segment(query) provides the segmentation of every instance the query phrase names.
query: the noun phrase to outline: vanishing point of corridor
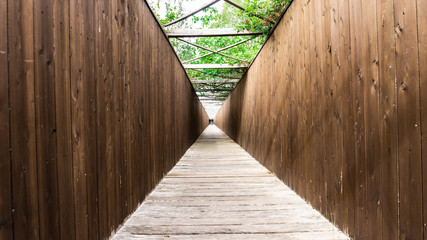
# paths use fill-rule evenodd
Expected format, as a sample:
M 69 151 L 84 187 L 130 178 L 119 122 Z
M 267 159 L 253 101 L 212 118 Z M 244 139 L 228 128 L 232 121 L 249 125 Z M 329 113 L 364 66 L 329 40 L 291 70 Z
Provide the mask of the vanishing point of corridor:
M 209 126 L 173 169 L 166 176 L 135 212 L 124 224 L 113 238 L 114 240 L 135 239 L 278 239 L 284 240 L 289 239 L 343 240 L 348 238 L 278 179 L 225 134 L 215 126 Z

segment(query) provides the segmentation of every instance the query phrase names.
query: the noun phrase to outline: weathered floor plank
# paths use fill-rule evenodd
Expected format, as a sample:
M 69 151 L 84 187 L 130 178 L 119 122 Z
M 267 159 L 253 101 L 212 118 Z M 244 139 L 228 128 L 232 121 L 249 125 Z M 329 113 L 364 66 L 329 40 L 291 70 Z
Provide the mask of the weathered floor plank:
M 335 239 L 342 240 L 348 238 L 284 184 L 216 127 L 210 125 L 199 139 L 187 152 L 178 163 L 123 226 L 113 237 L 114 240 L 125 239 L 285 239 L 319 239 L 330 240 Z

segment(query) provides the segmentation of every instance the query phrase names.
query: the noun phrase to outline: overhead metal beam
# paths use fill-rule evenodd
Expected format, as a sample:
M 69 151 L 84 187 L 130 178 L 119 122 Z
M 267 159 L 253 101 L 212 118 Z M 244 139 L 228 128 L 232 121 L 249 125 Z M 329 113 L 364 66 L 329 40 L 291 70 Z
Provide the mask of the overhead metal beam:
M 234 89 L 232 88 L 229 88 L 225 89 L 197 89 L 194 91 L 199 92 L 209 92 L 214 91 L 218 92 L 231 91 Z
M 166 24 L 165 23 L 165 27 L 167 27 L 173 25 L 182 21 L 194 15 L 215 4 L 222 0 L 215 0 L 211 2 L 194 11 L 179 18 L 173 21 Z M 224 0 L 224 1 L 233 6 L 243 11 L 247 11 L 246 10 L 244 7 L 237 3 L 231 0 Z M 274 22 L 268 19 L 255 14 L 254 16 L 255 16 L 268 22 L 274 24 Z
M 190 69 L 190 70 L 206 74 L 206 76 L 201 76 L 203 77 L 207 77 L 214 76 L 219 77 L 225 79 L 233 79 L 236 77 L 229 76 L 225 76 L 217 74 L 210 74 L 202 70 L 196 69 Z
M 231 0 L 224 0 L 224 1 L 233 6 L 241 10 L 246 11 L 246 9 L 244 7 L 237 3 Z
M 237 58 L 224 54 L 217 52 L 219 53 L 212 52 L 198 57 L 196 57 L 196 58 L 185 61 L 182 63 L 184 64 L 200 59 L 211 55 L 216 54 L 232 59 L 245 63 L 249 63 L 249 62 L 242 59 Z
M 165 24 L 165 27 L 167 27 L 182 21 L 188 18 L 209 7 L 222 0 L 215 0 L 205 5 L 193 12 L 183 16 L 169 23 Z
M 231 0 L 224 0 L 224 1 L 233 6 L 241 10 L 246 11 L 246 9 L 244 7 L 237 3 Z M 274 22 L 268 19 L 263 17 L 256 14 L 253 15 L 256 16 L 256 17 L 268 22 L 272 24 L 274 24 Z
M 225 54 L 219 53 L 221 52 L 234 47 L 242 44 L 250 40 L 255 39 L 253 38 L 249 38 L 245 40 L 239 42 L 226 47 L 215 51 L 210 49 L 191 42 L 185 40 L 180 38 L 176 38 L 179 40 L 190 45 L 203 49 L 207 51 L 211 52 L 211 53 L 189 60 L 183 62 L 183 64 L 185 64 L 202 58 L 205 57 L 209 56 L 213 54 L 217 54 L 225 57 L 240 61 L 245 63 L 249 63 L 247 61 L 237 58 Z
M 247 65 L 238 65 L 220 64 L 184 64 L 184 68 L 187 69 L 243 69 L 247 68 Z
M 167 33 L 168 37 L 172 38 L 187 37 L 214 37 L 235 36 L 249 36 L 260 35 L 264 34 L 261 32 L 257 32 L 243 31 L 239 32 L 234 29 L 228 28 L 222 28 L 217 29 L 184 29 L 168 30 Z
M 224 79 L 222 80 L 192 80 L 190 81 L 194 84 L 213 84 L 211 83 L 215 84 L 216 83 L 221 84 L 226 83 L 224 84 L 229 83 L 238 83 L 239 81 L 239 79 Z
M 250 40 L 252 40 L 256 38 L 257 37 L 252 37 L 254 38 L 249 38 L 245 40 L 239 42 L 228 46 L 218 50 L 212 50 L 210 49 L 199 45 L 185 40 L 181 38 L 177 38 L 177 40 L 179 40 L 190 45 L 203 49 L 207 51 L 214 52 L 212 53 L 217 53 L 234 47 L 242 44 Z

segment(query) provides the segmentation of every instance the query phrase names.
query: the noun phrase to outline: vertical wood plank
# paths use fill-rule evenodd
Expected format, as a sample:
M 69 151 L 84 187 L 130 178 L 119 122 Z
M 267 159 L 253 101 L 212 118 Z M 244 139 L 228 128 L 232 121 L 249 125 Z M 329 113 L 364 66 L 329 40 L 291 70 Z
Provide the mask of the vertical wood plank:
M 355 234 L 358 238 L 367 239 L 367 217 L 366 180 L 365 137 L 364 136 L 365 129 L 364 122 L 364 114 L 365 104 L 363 95 L 365 90 L 365 82 L 363 81 L 362 68 L 364 60 L 363 55 L 362 40 L 363 42 L 363 29 L 361 24 L 363 15 L 361 2 L 356 1 L 350 3 L 350 18 L 351 48 L 352 52 L 351 52 L 353 88 L 353 110 L 355 134 L 355 152 L 356 188 L 355 225 L 356 227 Z
M 35 1 L 34 12 L 35 77 L 36 130 L 38 182 L 40 239 L 59 239 L 59 216 L 58 195 L 57 172 L 56 133 L 56 120 L 55 111 L 56 107 L 55 96 L 55 83 L 54 50 L 54 13 L 53 9 L 54 5 L 52 0 L 41 0 Z
M 70 31 L 69 0 L 55 0 L 54 4 L 55 34 L 55 88 L 57 147 L 58 188 L 59 202 L 59 223 L 60 239 L 75 239 L 75 221 L 74 210 L 75 212 L 73 181 L 74 183 L 73 172 L 73 154 L 71 128 L 72 130 L 71 103 L 70 68 L 70 58 L 69 54 L 70 48 Z
M 343 140 L 343 127 L 341 119 L 342 115 L 342 106 L 344 75 L 341 69 L 341 59 L 345 59 L 341 53 L 344 53 L 344 45 L 339 32 L 343 30 L 340 27 L 341 21 L 340 17 L 339 1 L 331 0 L 330 3 L 330 13 L 331 33 L 330 54 L 332 58 L 332 62 L 331 66 L 332 72 L 331 76 L 332 82 L 330 92 L 330 96 L 332 103 L 332 109 L 333 115 L 331 120 L 333 124 L 332 124 L 334 144 L 335 153 L 332 157 L 332 169 L 335 169 L 334 174 L 331 176 L 334 182 L 331 187 L 331 191 L 333 202 L 328 202 L 332 209 L 333 219 L 335 224 L 342 222 L 345 218 L 345 211 L 343 203 L 343 189 L 341 176 L 343 175 L 343 146 L 342 148 Z M 335 176 L 340 176 L 340 178 L 336 178 Z
M 71 58 L 70 62 L 71 66 L 71 80 L 72 128 L 73 158 L 74 193 L 75 215 L 76 239 L 88 239 L 89 235 L 88 216 L 87 176 L 87 170 L 86 166 L 88 158 L 85 147 L 88 140 L 85 135 L 85 95 L 88 89 L 84 89 L 85 78 L 87 73 L 85 72 L 86 68 L 84 59 L 86 51 L 84 51 L 85 45 L 86 24 L 84 15 L 85 9 L 84 3 L 80 0 L 70 0 L 70 48 Z
M 9 65 L 10 111 L 12 178 L 12 196 L 20 196 L 13 198 L 13 204 L 14 211 L 13 216 L 14 235 L 15 239 L 39 239 L 38 201 L 37 182 L 36 142 L 35 127 L 34 84 L 34 30 L 33 0 L 20 0 L 18 1 L 8 1 L 8 15 L 9 35 L 8 39 L 10 59 Z
M 0 140 L 0 239 L 13 239 L 12 211 L 11 172 L 10 146 L 9 103 L 9 95 L 8 50 L 8 37 L 7 0 L 0 0 L 0 35 L 2 36 L 0 39 L 0 136 L 2 136 Z
M 317 134 L 316 135 L 318 144 L 316 146 L 316 163 L 319 170 L 316 181 L 317 185 L 316 195 L 317 196 L 317 206 L 322 214 L 326 215 L 326 201 L 325 203 L 327 185 L 326 180 L 326 174 L 322 174 L 322 172 L 326 171 L 325 166 L 327 155 L 326 151 L 325 132 L 326 113 L 325 111 L 326 107 L 325 87 L 325 76 L 327 70 L 325 66 L 326 64 L 327 47 L 328 43 L 325 39 L 326 35 L 323 31 L 316 31 L 316 38 L 317 38 L 315 50 L 316 50 L 317 72 L 316 83 L 316 109 L 318 117 L 316 121 Z M 324 27 L 325 17 L 323 11 L 323 3 L 319 1 L 315 1 L 316 14 L 315 20 L 319 28 Z
M 126 218 L 128 209 L 127 180 L 127 166 L 129 159 L 127 153 L 128 127 L 127 125 L 128 121 L 128 104 L 126 100 L 128 93 L 128 77 L 127 70 L 129 62 L 127 60 L 127 46 L 129 39 L 127 32 L 128 23 L 129 23 L 127 7 L 127 0 L 122 0 L 118 3 L 119 31 L 119 49 L 120 63 L 119 61 L 120 86 L 119 106 L 120 110 L 119 112 L 120 118 L 120 137 L 121 141 L 120 152 L 120 156 L 121 160 L 119 164 L 120 174 L 120 194 L 121 200 L 120 200 L 122 212 L 122 218 Z M 120 225 L 121 218 L 119 222 Z
M 321 26 L 323 30 L 322 43 L 319 56 L 322 58 L 320 60 L 322 64 L 321 75 L 322 88 L 320 97 L 324 100 L 321 111 L 323 115 L 322 119 L 323 121 L 323 131 L 325 151 L 324 154 L 324 169 L 330 169 L 328 174 L 324 174 L 323 178 L 324 186 L 324 195 L 323 199 L 324 215 L 333 220 L 334 222 L 334 218 L 332 208 L 335 205 L 334 200 L 334 188 L 335 184 L 334 182 L 336 174 L 334 174 L 335 169 L 339 168 L 336 164 L 337 153 L 335 147 L 336 145 L 334 136 L 335 124 L 333 120 L 333 114 L 336 109 L 334 95 L 334 91 L 332 73 L 332 48 L 333 48 L 331 40 L 331 16 L 330 1 L 328 0 L 324 0 L 321 8 L 322 14 Z
M 111 23 L 110 2 L 98 0 L 95 3 L 96 20 L 95 33 L 96 53 L 95 58 L 97 74 L 96 75 L 97 96 L 96 94 L 97 104 L 97 144 L 98 188 L 99 234 L 100 238 L 104 238 L 108 237 L 110 233 L 109 210 L 109 188 L 105 188 L 105 184 L 110 184 L 109 179 L 109 169 L 108 167 L 110 151 L 110 141 L 108 123 L 108 116 L 110 109 L 107 101 L 110 91 L 107 87 L 111 80 Z
M 151 121 L 151 114 L 150 116 L 152 102 L 151 83 L 150 79 L 151 73 L 150 69 L 151 65 L 152 53 L 152 48 L 153 40 L 149 38 L 151 37 L 149 33 L 154 31 L 153 21 L 150 18 L 149 8 L 148 5 L 144 2 L 143 15 L 143 24 L 149 27 L 143 29 L 143 69 L 147 69 L 143 72 L 144 82 L 144 90 L 145 100 L 143 112 L 144 119 L 143 120 L 145 127 L 143 133 L 145 145 L 144 146 L 144 159 L 143 170 L 153 173 L 151 167 L 151 150 L 150 146 L 152 145 L 151 136 L 152 132 Z M 146 188 L 145 194 L 148 194 L 148 189 L 153 185 L 152 182 L 151 175 L 149 174 L 144 175 L 146 184 Z
M 131 46 L 136 47 L 135 41 L 134 40 L 137 36 L 137 32 L 134 31 L 134 28 L 136 19 L 134 14 L 135 4 L 134 2 L 128 2 L 127 13 L 127 17 L 128 21 L 126 27 L 128 42 L 126 45 L 126 50 L 127 54 L 126 57 L 127 64 L 126 68 L 125 97 L 125 101 L 126 103 L 125 108 L 127 115 L 126 127 L 127 129 L 126 131 L 128 135 L 126 143 L 126 155 L 128 160 L 126 165 L 127 185 L 126 194 L 128 198 L 128 207 L 125 215 L 132 213 L 135 207 L 134 198 L 134 187 L 135 177 L 133 169 L 135 168 L 134 155 L 134 150 L 131 143 L 135 141 L 134 122 L 134 106 L 131 99 L 135 99 L 134 90 L 135 78 L 136 78 L 134 69 L 136 57 L 137 54 L 131 54 L 132 51 Z
M 137 107 L 137 116 L 138 126 L 137 137 L 138 141 L 142 143 L 142 146 L 146 146 L 145 138 L 145 134 L 144 134 L 146 126 L 145 121 L 146 119 L 144 113 L 146 106 L 145 91 L 146 93 L 145 84 L 145 71 L 146 73 L 144 56 L 145 52 L 145 33 L 143 27 L 145 24 L 145 2 L 138 2 L 138 9 L 140 9 L 141 14 L 138 15 L 139 23 L 137 27 L 139 38 L 138 42 L 139 46 L 138 59 L 138 63 L 137 67 L 138 71 L 138 78 L 136 88 L 139 89 L 137 101 L 136 103 Z M 138 152 L 136 161 L 137 161 L 136 173 L 138 177 L 139 186 L 137 186 L 138 190 L 138 200 L 145 198 L 145 191 L 147 184 L 147 178 L 143 173 L 145 165 L 146 155 L 146 148 L 139 146 L 134 146 Z
M 349 234 L 354 234 L 355 194 L 356 185 L 355 184 L 355 156 L 353 126 L 354 121 L 353 116 L 354 111 L 353 108 L 352 88 L 353 82 L 351 71 L 351 52 L 350 25 L 349 2 L 344 0 L 339 0 L 338 3 L 339 40 L 340 47 L 339 52 L 339 59 L 338 66 L 340 73 L 337 79 L 341 87 L 337 87 L 342 99 L 341 112 L 342 110 L 341 121 L 343 126 L 341 147 L 343 152 L 342 159 L 342 167 L 340 175 L 341 181 L 341 190 L 342 196 L 341 203 L 343 212 L 341 220 L 339 222 L 345 232 Z
M 82 127 L 82 136 L 84 139 L 83 149 L 85 157 L 86 170 L 85 175 L 86 179 L 88 214 L 87 212 L 89 235 L 89 239 L 99 239 L 98 216 L 98 180 L 97 157 L 97 141 L 96 102 L 97 91 L 95 69 L 95 31 L 99 31 L 95 26 L 95 20 L 96 16 L 95 11 L 95 0 L 81 1 L 82 11 L 82 29 L 83 31 L 81 36 L 82 50 L 82 57 L 81 61 L 82 65 L 82 90 L 84 94 L 82 100 L 84 121 Z
M 311 106 L 310 112 L 311 118 L 310 128 L 310 132 L 315 131 L 317 117 L 316 110 L 316 95 L 314 94 L 316 86 L 314 83 L 316 82 L 315 78 L 317 75 L 317 69 L 316 64 L 318 63 L 314 61 L 316 57 L 317 52 L 315 51 L 316 45 L 316 29 L 314 17 L 315 17 L 315 4 L 312 0 L 308 3 L 308 9 L 307 13 L 309 20 L 310 35 L 309 38 L 309 59 L 306 61 L 310 69 L 310 73 L 308 81 L 310 94 Z M 316 192 L 316 187 L 317 183 L 315 182 L 316 176 L 317 171 L 313 168 L 309 168 L 308 172 L 309 176 L 310 188 L 308 193 L 310 197 L 315 196 Z M 316 159 L 317 151 L 311 151 L 310 158 L 312 159 Z M 311 135 L 308 137 L 311 138 L 311 143 L 317 142 L 315 136 Z M 309 200 L 312 205 L 315 200 L 314 198 Z
M 122 218 L 122 198 L 121 194 L 122 184 L 121 185 L 122 171 L 123 155 L 121 154 L 123 149 L 120 137 L 122 132 L 122 118 L 121 114 L 122 108 L 121 109 L 122 101 L 121 103 L 122 85 L 121 65 L 120 63 L 121 59 L 120 50 L 121 41 L 120 22 L 122 20 L 121 13 L 119 9 L 119 1 L 117 0 L 112 1 L 112 13 L 115 15 L 112 19 L 112 39 L 113 69 L 113 103 L 113 124 L 115 125 L 113 135 L 113 142 L 114 154 L 112 159 L 113 163 L 114 194 L 113 211 L 115 212 L 113 222 L 113 227 L 117 226 L 120 222 Z
M 377 15 L 379 66 L 379 74 L 380 80 L 379 85 L 380 93 L 379 97 L 380 149 L 380 153 L 381 175 L 382 179 L 380 187 L 380 201 L 378 205 L 382 211 L 382 239 L 398 239 L 398 181 L 397 158 L 397 110 L 396 106 L 397 94 L 395 73 L 396 69 L 395 56 L 395 48 L 396 44 L 395 40 L 394 23 L 394 9 L 393 2 L 385 0 L 377 0 Z
M 408 0 L 400 0 L 394 2 L 395 6 L 395 30 L 397 35 L 396 44 L 396 70 L 398 93 L 398 142 L 399 176 L 399 198 L 400 238 L 405 239 L 423 239 L 422 210 L 422 198 L 421 153 L 421 143 L 420 112 L 419 108 L 420 100 L 420 95 L 417 43 L 417 36 L 416 1 Z
M 107 190 L 108 198 L 108 228 L 109 232 L 113 231 L 115 226 L 116 213 L 117 209 L 116 205 L 117 201 L 115 192 L 117 187 L 115 179 L 116 173 L 114 162 L 116 149 L 115 142 L 115 128 L 117 124 L 115 122 L 115 113 L 114 98 L 115 90 L 114 86 L 115 76 L 114 62 L 116 57 L 115 52 L 115 48 L 113 48 L 115 41 L 113 43 L 114 30 L 113 26 L 115 21 L 116 16 L 113 10 L 113 5 L 114 1 L 108 1 L 108 9 L 104 9 L 107 19 L 103 19 L 108 22 L 106 36 L 108 40 L 107 48 L 109 49 L 108 57 L 103 58 L 106 62 L 106 67 L 110 67 L 110 72 L 108 72 L 104 81 L 105 85 L 105 94 L 104 92 L 105 100 L 106 122 L 106 151 L 105 155 L 107 168 L 107 185 L 110 186 Z M 109 62 L 112 65 L 108 65 Z
M 418 34 L 419 65 L 420 83 L 421 112 L 421 116 L 422 148 L 422 160 L 423 174 L 422 178 L 423 184 L 423 218 L 424 240 L 427 240 L 427 172 L 427 92 L 427 26 L 427 1 L 417 0 Z
M 368 239 L 382 239 L 382 231 L 378 231 L 378 226 L 382 226 L 382 211 L 380 205 L 381 201 L 380 197 L 381 175 L 380 149 L 379 134 L 379 122 L 378 118 L 379 110 L 379 88 L 378 65 L 379 61 L 378 56 L 378 35 L 376 21 L 376 1 L 366 0 L 362 0 L 362 6 L 363 12 L 362 23 L 363 29 L 360 42 L 362 51 L 361 54 L 362 59 L 360 63 L 361 68 L 360 73 L 361 81 L 363 85 L 364 117 L 364 130 L 363 134 L 365 147 L 364 147 L 366 187 L 365 187 L 367 198 L 365 208 L 367 212 L 367 233 L 366 235 Z M 360 221 L 364 221 L 362 218 Z

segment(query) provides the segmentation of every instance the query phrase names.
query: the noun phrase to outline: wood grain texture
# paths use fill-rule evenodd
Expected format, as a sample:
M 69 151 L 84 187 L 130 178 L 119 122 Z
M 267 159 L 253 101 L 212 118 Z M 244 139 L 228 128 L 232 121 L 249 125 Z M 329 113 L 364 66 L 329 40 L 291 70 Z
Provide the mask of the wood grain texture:
M 410 1 L 405 0 L 395 2 L 395 20 L 396 42 L 396 63 L 398 122 L 398 142 L 399 176 L 399 211 L 400 239 L 423 239 L 422 208 L 422 189 L 421 146 L 420 109 L 419 63 L 417 47 L 418 41 L 416 10 L 416 1 Z
M 260 164 L 215 126 L 210 126 L 167 175 L 141 205 L 111 239 L 148 239 L 152 238 L 183 239 L 310 239 L 349 239 L 330 223 Z
M 356 1 L 329 0 L 325 1 L 294 1 L 259 55 L 217 115 L 215 123 L 251 154 L 330 220 L 355 239 L 422 239 L 425 219 L 425 150 L 424 135 L 422 129 L 425 124 L 425 94 L 423 90 L 425 83 L 425 5 L 423 1 L 394 0 Z M 280 141 L 280 149 L 273 148 L 275 141 Z M 281 131 L 282 137 L 277 140 L 274 133 Z
M 9 65 L 10 119 L 11 158 L 12 164 L 11 172 L 12 176 L 12 196 L 20 196 L 18 197 L 12 197 L 13 201 L 12 203 L 14 211 L 13 215 L 14 239 L 39 239 L 39 225 L 38 188 L 36 152 L 35 116 L 34 65 L 34 6 L 33 1 L 27 0 L 20 0 L 18 1 L 8 1 L 8 27 Z
M 425 26 L 427 26 L 427 2 L 423 1 L 417 1 L 418 33 L 419 68 L 420 72 L 420 84 L 421 110 L 422 146 L 423 187 L 423 218 L 424 240 L 427 239 L 427 175 L 427 124 L 427 94 L 425 94 L 427 87 L 427 30 Z
M 85 32 L 84 28 L 86 27 L 85 16 L 86 1 L 78 0 L 70 0 L 70 50 L 71 54 L 70 58 L 71 70 L 70 68 L 71 84 L 71 107 L 72 125 L 73 161 L 74 200 L 75 210 L 75 217 L 76 239 L 89 239 L 88 213 L 87 170 L 87 163 L 86 159 L 88 159 L 86 146 L 88 142 L 85 130 L 85 106 L 85 98 L 90 97 L 87 95 L 87 90 L 84 86 L 86 79 L 86 70 L 85 49 L 90 46 L 85 46 Z
M 382 230 L 382 239 L 398 239 L 398 192 L 399 190 L 398 179 L 397 132 L 397 94 L 395 74 L 396 69 L 395 50 L 396 42 L 394 28 L 394 9 L 393 2 L 385 0 L 377 0 L 377 18 L 378 38 L 379 74 L 380 80 L 379 85 L 380 93 L 379 98 L 380 144 L 380 150 L 381 172 L 382 179 L 380 188 L 380 201 L 378 205 L 381 209 L 383 217 Z
M 1 135 L 0 160 L 0 239 L 106 239 L 138 205 L 192 144 L 208 124 L 208 118 L 180 62 L 146 2 L 142 1 L 25 0 L 13 1 L 0 0 L 0 32 L 6 37 L 0 39 L 0 131 Z M 153 68 L 144 64 L 152 61 L 161 63 L 163 67 Z M 152 42 L 157 43 L 157 53 L 152 50 Z M 175 136 L 179 136 L 180 144 L 175 146 Z
M 58 196 L 57 173 L 56 132 L 56 120 L 55 111 L 56 107 L 55 96 L 55 81 L 54 52 L 54 5 L 52 0 L 42 0 L 35 2 L 34 8 L 34 27 L 35 37 L 34 41 L 35 57 L 35 94 L 36 116 L 36 131 L 38 187 L 39 201 L 39 209 L 40 239 L 59 239 L 59 215 Z
M 361 81 L 363 81 L 364 87 L 363 96 L 365 104 L 364 111 L 364 120 L 365 156 L 366 188 L 367 205 L 365 208 L 367 211 L 367 233 L 366 235 L 368 239 L 382 239 L 382 231 L 378 231 L 378 226 L 382 226 L 382 218 L 380 192 L 381 180 L 381 166 L 382 164 L 380 156 L 379 119 L 379 88 L 380 84 L 379 80 L 378 55 L 378 31 L 376 22 L 377 20 L 376 1 L 364 1 L 362 3 L 363 15 L 362 20 L 363 32 L 361 45 L 362 55 L 360 66 L 361 66 Z
M 72 130 L 71 102 L 70 59 L 69 55 L 70 45 L 70 19 L 69 12 L 70 4 L 69 0 L 64 1 L 60 0 L 55 0 L 54 4 L 55 22 L 55 57 L 54 61 L 55 67 L 55 81 L 56 123 L 57 159 L 58 177 L 59 220 L 60 239 L 75 239 L 75 213 L 74 196 L 73 154 L 71 128 Z
M 8 60 L 8 50 L 7 1 L 5 0 L 0 0 L 0 35 L 2 36 L 0 40 L 0 136 L 2 136 L 0 139 L 0 239 L 13 239 L 12 210 L 11 185 L 11 173 L 10 144 L 10 140 L 9 103 Z
M 110 2 L 100 1 L 95 1 L 96 21 L 96 25 L 95 29 L 99 29 L 95 33 L 96 52 L 95 59 L 96 68 L 97 106 L 97 152 L 103 154 L 97 154 L 98 182 L 98 196 L 99 224 L 99 236 L 106 236 L 111 232 L 109 225 L 109 202 L 111 201 L 109 197 L 109 189 L 104 187 L 105 183 L 109 184 L 108 177 L 108 161 L 107 159 L 109 146 L 107 145 L 109 142 L 107 125 L 108 107 L 107 101 L 109 94 L 106 94 L 108 90 L 107 86 L 110 81 L 111 75 L 111 51 L 110 20 L 111 22 Z

